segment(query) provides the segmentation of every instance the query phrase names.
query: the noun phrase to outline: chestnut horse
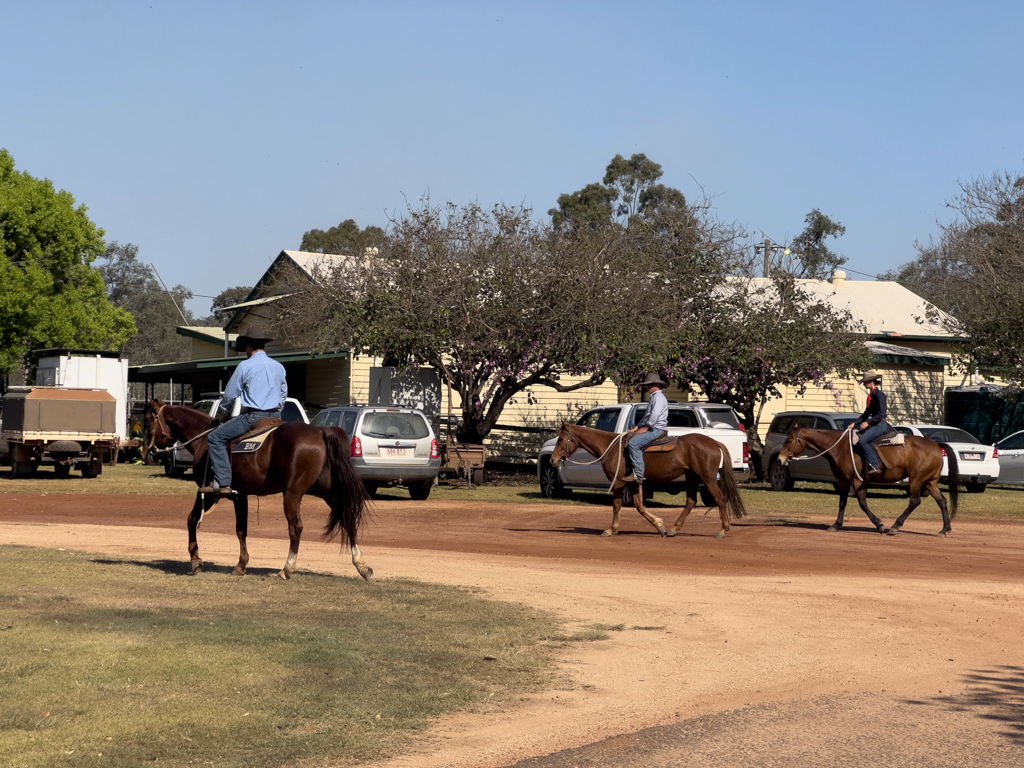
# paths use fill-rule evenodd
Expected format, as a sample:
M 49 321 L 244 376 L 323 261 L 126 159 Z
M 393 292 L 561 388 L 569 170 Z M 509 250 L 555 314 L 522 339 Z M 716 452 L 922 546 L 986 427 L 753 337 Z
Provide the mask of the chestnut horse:
M 916 507 L 920 505 L 922 488 L 938 503 L 943 519 L 943 527 L 938 535 L 944 537 L 951 532 L 950 521 L 957 513 L 960 479 L 956 452 L 947 444 L 916 436 L 905 436 L 903 445 L 876 447 L 882 459 L 882 475 L 871 480 L 871 484 L 894 484 L 908 478 L 910 499 L 907 509 L 896 519 L 891 529 L 886 529 L 881 520 L 868 508 L 866 495 L 868 484 L 865 478 L 863 457 L 852 450 L 852 432 L 806 429 L 798 426 L 789 432 L 778 457 L 781 464 L 785 465 L 790 460 L 798 460 L 798 455 L 811 448 L 826 458 L 836 479 L 839 495 L 839 510 L 837 520 L 826 530 L 837 531 L 842 527 L 849 491 L 853 488 L 861 508 L 880 533 L 896 534 Z M 949 508 L 939 486 L 944 452 L 948 460 Z
M 248 518 L 248 495 L 262 496 L 282 493 L 290 540 L 288 556 L 280 577 L 288 580 L 294 571 L 303 527 L 300 512 L 301 499 L 308 492 L 327 500 L 330 512 L 324 535 L 329 540 L 340 530 L 343 542 L 350 544 L 352 561 L 360 575 L 368 581 L 373 579 L 373 570 L 363 562 L 357 542 L 357 536 L 368 498 L 363 482 L 356 476 L 349 458 L 349 437 L 337 427 L 313 427 L 301 422 L 283 423 L 267 437 L 256 453 L 232 455 L 232 488 L 238 493 L 233 498 L 240 555 L 233 573 L 244 576 L 249 558 L 246 545 Z M 169 405 L 157 399 L 148 402 L 145 414 L 147 438 L 142 454 L 155 447 L 162 448 L 172 446 L 176 440 L 185 443 L 211 429 L 212 418 L 190 407 Z M 188 520 L 189 550 L 193 575 L 201 570 L 203 563 L 198 553 L 197 530 L 203 515 L 217 503 L 219 496 L 198 492 Z M 192 476 L 201 488 L 208 473 L 207 441 L 204 435 L 188 446 L 195 457 Z
M 726 447 L 703 434 L 688 434 L 678 438 L 672 450 L 645 452 L 644 458 L 646 481 L 653 484 L 669 483 L 685 475 L 687 500 L 684 508 L 670 530 L 666 531 L 662 519 L 648 512 L 643 503 L 642 493 L 632 493 L 634 507 L 664 536 L 675 536 L 680 530 L 696 503 L 699 484 L 703 483 L 712 495 L 719 510 L 722 527 L 714 538 L 722 538 L 730 530 L 729 509 L 734 517 L 741 518 L 746 514 L 733 473 L 731 455 Z M 612 526 L 601 534 L 606 537 L 618 534 L 620 511 L 625 487 L 626 462 L 623 456 L 624 435 L 570 424 L 563 422 L 557 433 L 557 440 L 550 462 L 556 468 L 580 447 L 599 460 L 610 482 L 613 509 Z

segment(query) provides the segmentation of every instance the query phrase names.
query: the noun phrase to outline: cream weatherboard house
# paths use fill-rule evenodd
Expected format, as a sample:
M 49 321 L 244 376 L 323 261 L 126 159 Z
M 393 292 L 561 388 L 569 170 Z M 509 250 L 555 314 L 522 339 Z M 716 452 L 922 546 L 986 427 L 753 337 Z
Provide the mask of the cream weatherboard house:
M 232 349 L 236 336 L 250 325 L 274 327 L 274 306 L 303 288 L 300 281 L 315 279 L 319 271 L 329 269 L 341 256 L 287 250 L 280 253 L 243 302 L 226 309 L 224 327 L 178 327 L 177 333 L 192 340 L 192 358 L 189 362 L 134 367 L 131 380 L 172 386 L 178 400 L 189 402 L 221 391 L 241 357 Z M 380 358 L 343 351 L 315 355 L 277 340 L 267 345 L 267 353 L 286 366 L 290 395 L 302 401 L 311 413 L 325 407 L 349 403 L 398 402 L 420 408 L 436 417 L 448 415 L 449 389 L 434 370 L 400 371 L 382 365 Z M 551 434 L 546 430 L 562 418 L 573 418 L 594 405 L 618 403 L 619 389 L 611 382 L 564 395 L 544 386 L 532 389 L 529 404 L 525 396 L 506 406 L 497 427 L 486 441 L 489 456 L 513 461 L 535 459 L 540 442 Z M 457 391 L 452 397 L 451 412 L 457 416 L 461 410 Z M 563 375 L 564 383 L 579 381 Z

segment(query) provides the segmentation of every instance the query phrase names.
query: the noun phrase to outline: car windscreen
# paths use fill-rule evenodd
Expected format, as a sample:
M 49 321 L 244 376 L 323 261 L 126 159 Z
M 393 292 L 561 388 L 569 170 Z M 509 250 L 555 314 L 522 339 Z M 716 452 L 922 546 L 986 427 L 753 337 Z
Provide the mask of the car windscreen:
M 364 417 L 360 431 L 364 436 L 382 439 L 392 438 L 399 439 L 418 439 L 427 437 L 430 433 L 429 428 L 424 418 L 420 415 L 415 413 L 377 412 L 368 412 Z
M 730 408 L 708 408 L 706 407 L 702 409 L 713 427 L 719 424 L 725 424 L 734 428 L 741 429 L 738 419 L 734 411 Z
M 959 429 L 948 427 L 919 427 L 922 436 L 935 441 L 942 442 L 955 442 L 978 443 L 977 439 L 968 433 Z
M 833 417 L 833 420 L 836 425 L 836 430 L 845 431 L 851 424 L 855 424 L 858 421 L 859 417 Z

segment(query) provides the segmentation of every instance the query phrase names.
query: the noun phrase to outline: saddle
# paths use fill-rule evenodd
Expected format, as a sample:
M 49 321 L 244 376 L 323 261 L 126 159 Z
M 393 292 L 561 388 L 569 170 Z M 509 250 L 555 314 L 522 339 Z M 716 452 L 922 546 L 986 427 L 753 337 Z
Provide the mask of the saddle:
M 643 454 L 659 452 L 669 452 L 675 449 L 677 438 L 670 435 L 666 434 L 653 441 L 646 446 L 643 451 Z
M 229 453 L 234 454 L 247 454 L 256 452 L 271 433 L 283 424 L 282 420 L 277 418 L 266 418 L 256 423 L 251 430 L 238 438 L 228 443 Z
M 872 442 L 872 444 L 876 449 L 890 446 L 903 445 L 905 442 L 903 434 L 890 427 L 886 432 Z M 891 467 L 891 464 L 886 460 L 884 451 L 877 451 L 879 459 L 884 467 Z M 853 444 L 857 446 L 860 442 L 860 435 L 854 431 L 853 438 Z

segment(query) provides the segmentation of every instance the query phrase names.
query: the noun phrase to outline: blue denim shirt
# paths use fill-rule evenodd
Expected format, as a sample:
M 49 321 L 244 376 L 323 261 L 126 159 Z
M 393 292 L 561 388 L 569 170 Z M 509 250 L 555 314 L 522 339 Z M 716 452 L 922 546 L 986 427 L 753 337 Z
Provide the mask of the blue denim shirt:
M 257 350 L 248 358 L 240 363 L 231 377 L 223 394 L 220 408 L 222 412 L 229 411 L 234 400 L 241 397 L 241 408 L 265 411 L 274 411 L 282 408 L 288 393 L 285 370 L 282 365 L 268 356 L 261 350 Z
M 641 419 L 637 426 L 647 426 L 653 431 L 665 432 L 668 427 L 668 404 L 667 399 L 660 389 L 652 394 L 645 414 Z

